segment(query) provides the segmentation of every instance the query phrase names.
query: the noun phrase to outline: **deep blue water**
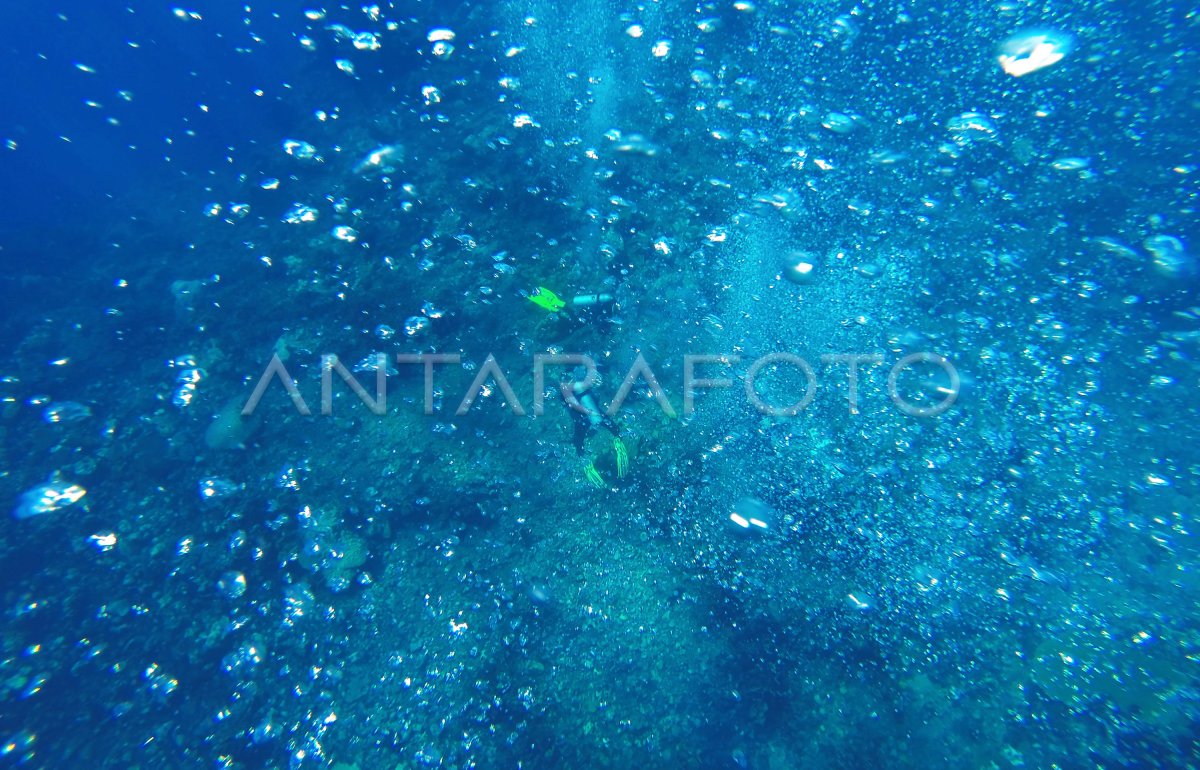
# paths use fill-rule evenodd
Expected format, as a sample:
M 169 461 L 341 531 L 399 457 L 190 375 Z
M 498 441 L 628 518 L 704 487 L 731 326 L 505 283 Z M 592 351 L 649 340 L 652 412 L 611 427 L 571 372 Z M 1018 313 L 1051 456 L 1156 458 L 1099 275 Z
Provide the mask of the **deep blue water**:
M 0 764 L 27 767 L 324 767 L 1003 768 L 1190 767 L 1200 764 L 1197 589 L 1197 214 L 1200 18 L 1182 3 L 1138 3 L 579 3 L 313 5 L 10 3 L 0 10 L 0 176 L 7 194 L 0 209 L 0 504 L 12 510 L 0 537 Z M 1024 75 L 1006 73 L 1000 55 L 1049 57 Z

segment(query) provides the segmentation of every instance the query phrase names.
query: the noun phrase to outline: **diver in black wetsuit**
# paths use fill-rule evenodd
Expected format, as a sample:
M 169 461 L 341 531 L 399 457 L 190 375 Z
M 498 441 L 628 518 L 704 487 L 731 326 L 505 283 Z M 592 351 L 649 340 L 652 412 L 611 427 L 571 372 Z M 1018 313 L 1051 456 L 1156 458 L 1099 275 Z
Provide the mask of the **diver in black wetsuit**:
M 602 488 L 605 483 L 591 458 L 586 457 L 585 448 L 588 438 L 603 428 L 613 435 L 612 445 L 618 477 L 623 477 L 628 469 L 628 452 L 620 436 L 620 429 L 615 420 L 600 409 L 592 393 L 595 386 L 599 384 L 599 377 L 593 371 L 590 375 L 584 367 L 577 367 L 571 378 L 563 382 L 561 392 L 564 400 L 570 408 L 573 424 L 573 443 L 579 455 L 585 458 L 584 472 L 586 477 L 594 486 Z

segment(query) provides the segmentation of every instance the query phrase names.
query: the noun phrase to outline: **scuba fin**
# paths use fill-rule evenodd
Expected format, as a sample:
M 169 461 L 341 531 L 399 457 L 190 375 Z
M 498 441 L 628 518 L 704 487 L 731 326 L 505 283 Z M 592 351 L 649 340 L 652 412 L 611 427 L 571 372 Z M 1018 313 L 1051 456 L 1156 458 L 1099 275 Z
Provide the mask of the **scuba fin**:
M 622 440 L 618 437 L 614 437 L 613 442 L 613 446 L 615 457 L 618 477 L 624 477 L 628 471 L 629 459 L 627 450 Z
M 557 312 L 561 310 L 566 306 L 566 302 L 561 299 L 550 290 L 544 287 L 537 287 L 528 295 L 528 299 L 535 304 L 551 312 Z
M 585 476 L 590 483 L 597 488 L 604 488 L 605 485 L 603 480 L 592 461 L 588 460 L 584 466 L 584 470 Z

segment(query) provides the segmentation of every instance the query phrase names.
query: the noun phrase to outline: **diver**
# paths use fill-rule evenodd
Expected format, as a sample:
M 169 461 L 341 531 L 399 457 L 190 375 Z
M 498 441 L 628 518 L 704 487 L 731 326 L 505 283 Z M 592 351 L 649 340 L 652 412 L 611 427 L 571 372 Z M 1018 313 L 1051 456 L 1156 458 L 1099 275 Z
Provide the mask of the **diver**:
M 628 470 L 629 458 L 627 449 L 620 435 L 620 428 L 613 418 L 600 410 L 592 391 L 601 382 L 593 367 L 590 373 L 585 367 L 579 366 L 573 371 L 572 376 L 564 380 L 560 389 L 563 398 L 570 410 L 573 422 L 573 443 L 579 456 L 584 459 L 584 474 L 589 483 L 598 488 L 604 488 L 606 484 L 586 447 L 591 437 L 599 434 L 601 427 L 611 435 L 615 470 L 618 478 L 625 476 Z M 596 455 L 597 459 L 603 456 L 602 452 Z
M 591 293 L 579 294 L 567 299 L 562 299 L 551 290 L 543 286 L 538 286 L 526 294 L 527 299 L 534 304 L 548 311 L 548 318 L 554 319 L 560 323 L 564 321 L 569 329 L 576 331 L 586 328 L 595 328 L 612 322 L 608 312 L 614 301 L 613 295 L 608 293 Z

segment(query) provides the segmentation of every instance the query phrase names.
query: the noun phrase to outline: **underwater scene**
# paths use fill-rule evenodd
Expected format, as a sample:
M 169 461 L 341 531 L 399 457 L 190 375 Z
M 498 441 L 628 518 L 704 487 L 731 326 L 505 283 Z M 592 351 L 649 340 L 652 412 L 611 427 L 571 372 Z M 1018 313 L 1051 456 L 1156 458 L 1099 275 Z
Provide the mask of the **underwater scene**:
M 353 3 L 7 0 L 0 58 L 0 309 L 0 768 L 589 769 L 711 770 L 1200 768 L 1200 138 L 1200 7 L 1177 0 L 700 0 L 423 0 Z

